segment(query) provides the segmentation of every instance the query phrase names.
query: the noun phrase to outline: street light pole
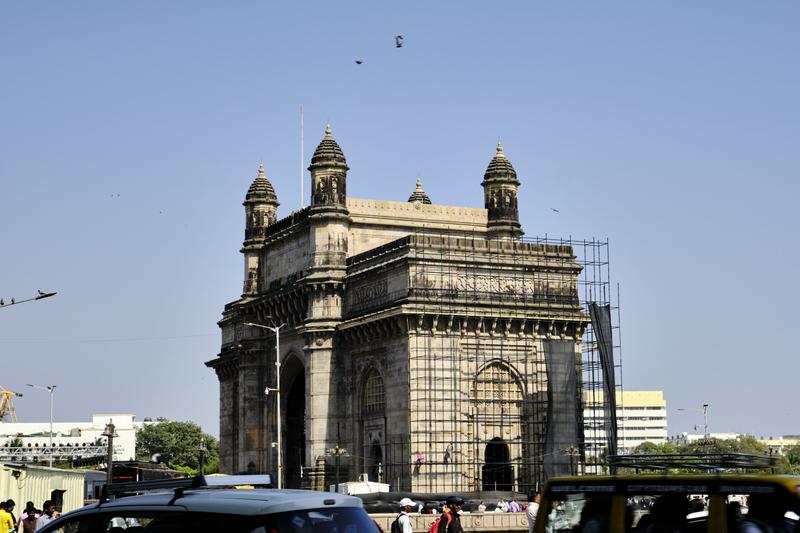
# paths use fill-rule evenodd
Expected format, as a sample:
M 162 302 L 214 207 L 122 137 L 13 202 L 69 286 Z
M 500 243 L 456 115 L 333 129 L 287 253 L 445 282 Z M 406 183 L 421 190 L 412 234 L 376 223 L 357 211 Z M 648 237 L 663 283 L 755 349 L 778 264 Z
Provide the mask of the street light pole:
M 106 426 L 104 433 L 102 435 L 107 437 L 107 487 L 109 487 L 113 482 L 113 439 L 118 436 L 115 431 L 115 425 L 113 424 L 113 420 L 109 420 L 109 422 Z
M 39 290 L 36 295 L 37 296 L 21 300 L 17 300 L 12 297 L 10 303 L 6 303 L 4 299 L 0 298 L 0 308 L 16 305 L 27 302 L 39 300 L 51 297 L 57 294 L 57 292 L 51 292 L 49 293 Z
M 207 449 L 203 438 L 201 438 L 199 446 L 199 475 L 204 477 L 205 473 L 205 456 Z
M 279 326 L 268 326 L 254 323 L 246 322 L 245 325 L 269 330 L 276 334 L 276 359 L 275 363 L 276 369 L 276 388 L 267 387 L 265 390 L 265 395 L 272 391 L 276 392 L 276 414 L 277 436 L 277 466 L 278 488 L 282 489 L 282 472 L 283 468 L 282 457 L 281 408 L 280 383 L 280 330 L 287 325 L 284 323 Z
M 26 385 L 35 388 L 44 390 L 48 390 L 50 394 L 50 432 L 49 443 L 50 451 L 48 459 L 49 459 L 49 466 L 52 467 L 53 465 L 52 454 L 53 456 L 53 415 L 54 395 L 54 391 L 57 385 L 50 385 L 46 386 L 33 384 L 28 384 Z
M 704 419 L 704 441 L 707 442 L 710 440 L 710 435 L 709 431 L 708 418 L 709 403 L 702 403 L 702 409 L 680 408 L 676 409 L 679 411 L 690 412 L 702 412 Z M 695 431 L 697 428 L 695 425 Z

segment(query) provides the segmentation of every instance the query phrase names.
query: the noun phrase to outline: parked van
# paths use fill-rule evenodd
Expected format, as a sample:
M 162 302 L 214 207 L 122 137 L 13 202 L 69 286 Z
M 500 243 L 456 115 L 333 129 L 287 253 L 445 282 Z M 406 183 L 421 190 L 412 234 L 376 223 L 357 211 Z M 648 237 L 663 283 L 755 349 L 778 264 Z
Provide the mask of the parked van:
M 705 474 L 658 474 L 654 475 L 597 476 L 553 478 L 545 486 L 534 530 L 538 533 L 650 533 L 666 531 L 698 533 L 787 532 L 800 531 L 800 477 L 774 475 Z

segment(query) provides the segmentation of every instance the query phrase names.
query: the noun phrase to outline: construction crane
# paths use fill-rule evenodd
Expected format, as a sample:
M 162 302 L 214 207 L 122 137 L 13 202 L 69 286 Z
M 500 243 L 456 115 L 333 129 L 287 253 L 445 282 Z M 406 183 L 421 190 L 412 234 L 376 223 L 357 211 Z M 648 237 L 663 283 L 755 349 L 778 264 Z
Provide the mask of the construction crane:
M 12 422 L 17 422 L 16 414 L 13 402 L 13 397 L 22 397 L 24 394 L 8 390 L 0 386 L 0 422 L 4 422 L 8 418 Z

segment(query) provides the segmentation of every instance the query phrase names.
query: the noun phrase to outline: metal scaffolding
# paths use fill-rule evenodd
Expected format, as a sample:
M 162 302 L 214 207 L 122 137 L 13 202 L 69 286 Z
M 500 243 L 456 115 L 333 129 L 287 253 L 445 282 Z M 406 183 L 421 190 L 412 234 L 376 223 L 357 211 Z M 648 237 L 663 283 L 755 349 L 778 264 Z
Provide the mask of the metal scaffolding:
M 583 428 L 584 411 L 603 411 L 609 395 L 599 394 L 606 385 L 599 356 L 596 334 L 589 319 L 589 303 L 612 306 L 615 352 L 619 352 L 619 309 L 610 285 L 608 241 L 542 238 L 522 239 L 496 247 L 482 235 L 455 237 L 425 230 L 413 236 L 416 244 L 410 253 L 408 310 L 418 303 L 417 327 L 409 328 L 409 427 L 429 429 L 411 432 L 409 439 L 386 443 L 384 469 L 389 483 L 411 468 L 414 491 L 423 492 L 500 490 L 526 492 L 538 489 L 548 473 L 548 462 L 564 464 L 573 473 L 601 472 L 603 439 L 596 428 Z M 574 384 L 561 392 L 549 383 L 551 343 L 560 341 L 566 352 L 553 357 L 574 365 Z M 562 406 L 574 420 L 571 436 L 559 439 L 556 419 Z M 617 387 L 621 388 L 621 359 L 613 363 Z M 581 330 L 568 330 L 568 322 L 583 324 Z

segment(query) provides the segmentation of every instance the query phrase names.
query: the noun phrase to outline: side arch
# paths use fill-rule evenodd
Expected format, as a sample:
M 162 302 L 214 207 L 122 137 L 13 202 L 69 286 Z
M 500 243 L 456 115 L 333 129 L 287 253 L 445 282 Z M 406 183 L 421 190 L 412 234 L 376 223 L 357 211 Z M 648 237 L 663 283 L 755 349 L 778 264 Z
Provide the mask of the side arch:
M 377 481 L 381 479 L 385 466 L 384 462 L 386 439 L 386 390 L 384 374 L 378 365 L 370 364 L 363 371 L 359 379 L 358 396 L 359 428 L 358 438 L 362 469 L 359 471 L 368 473 L 370 480 Z
M 303 470 L 308 464 L 306 454 L 306 429 L 307 411 L 306 400 L 307 396 L 306 371 L 303 359 L 291 352 L 285 356 L 281 366 L 281 406 L 282 450 L 284 487 L 289 488 L 301 488 Z

